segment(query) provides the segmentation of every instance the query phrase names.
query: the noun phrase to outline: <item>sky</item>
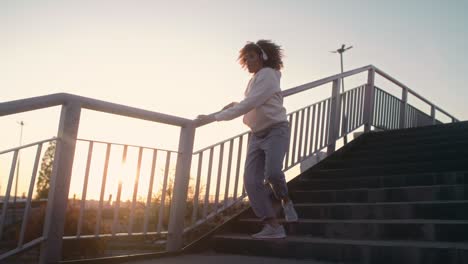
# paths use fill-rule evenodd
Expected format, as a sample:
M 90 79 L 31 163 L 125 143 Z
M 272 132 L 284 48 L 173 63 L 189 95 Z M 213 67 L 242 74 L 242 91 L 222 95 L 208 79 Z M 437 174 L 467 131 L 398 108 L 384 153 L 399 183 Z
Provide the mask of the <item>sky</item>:
M 281 87 L 286 89 L 338 73 L 340 69 L 338 55 L 328 52 L 346 44 L 354 47 L 345 53 L 344 64 L 345 70 L 372 64 L 389 74 L 432 102 L 461 120 L 468 120 L 468 110 L 466 106 L 468 72 L 468 33 L 466 12 L 468 5 L 466 0 L 437 1 L 433 0 L 391 1 L 360 0 L 352 1 L 324 0 L 304 1 L 292 0 L 224 1 L 92 0 L 75 1 L 29 0 L 0 0 L 0 102 L 65 92 L 192 119 L 198 115 L 215 112 L 228 103 L 241 100 L 249 75 L 239 67 L 237 60 L 238 51 L 248 41 L 269 38 L 283 47 L 285 55 Z M 177 150 L 178 128 L 84 110 L 78 137 Z M 18 146 L 20 127 L 18 121 L 25 121 L 22 142 L 26 143 L 56 136 L 59 108 L 54 108 L 0 118 L 1 127 L 0 150 Z M 230 122 L 216 123 L 197 129 L 195 150 L 245 131 L 246 127 L 238 119 Z M 330 96 L 331 92 L 329 85 L 312 92 L 285 99 L 285 106 L 291 111 Z M 398 87 L 377 77 L 376 85 L 396 95 L 402 94 Z M 367 78 L 363 75 L 346 81 L 346 88 L 351 88 L 364 83 Z M 420 103 L 426 113 L 430 109 Z M 410 102 L 419 103 L 410 96 Z M 2 165 L 2 171 L 9 166 Z

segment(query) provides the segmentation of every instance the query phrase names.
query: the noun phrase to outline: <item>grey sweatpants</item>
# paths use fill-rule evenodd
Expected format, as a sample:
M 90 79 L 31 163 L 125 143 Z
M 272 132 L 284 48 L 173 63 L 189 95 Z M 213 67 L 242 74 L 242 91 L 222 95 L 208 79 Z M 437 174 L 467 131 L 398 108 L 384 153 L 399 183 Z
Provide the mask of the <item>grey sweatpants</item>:
M 273 207 L 270 194 L 272 190 L 277 199 L 281 199 L 288 196 L 288 191 L 284 174 L 282 170 L 284 158 L 289 146 L 290 130 L 288 121 L 274 125 L 268 129 L 259 133 L 252 133 L 248 145 L 244 174 L 244 186 L 248 196 L 252 208 L 257 217 L 263 219 L 275 217 L 275 213 Z

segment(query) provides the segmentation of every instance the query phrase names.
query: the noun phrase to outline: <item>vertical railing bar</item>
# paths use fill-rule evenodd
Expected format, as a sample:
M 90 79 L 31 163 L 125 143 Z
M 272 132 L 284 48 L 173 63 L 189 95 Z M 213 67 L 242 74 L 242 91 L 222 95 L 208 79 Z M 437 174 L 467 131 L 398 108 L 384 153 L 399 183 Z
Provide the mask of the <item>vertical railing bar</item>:
M 222 174 L 223 157 L 224 153 L 224 143 L 221 143 L 220 146 L 219 158 L 218 163 L 218 171 L 216 187 L 215 196 L 214 212 L 216 213 L 218 208 L 219 198 L 220 190 L 220 186 Z
M 343 136 L 346 135 L 346 118 L 345 114 L 346 110 L 346 101 L 348 97 L 348 92 L 346 92 L 342 94 L 341 99 L 341 104 L 342 104 L 340 109 L 341 115 L 340 113 L 341 123 L 341 127 L 340 132 L 341 130 L 341 135 L 339 136 Z
M 363 86 L 362 86 L 358 88 L 357 98 L 358 96 L 357 103 L 358 101 L 357 108 L 357 123 L 356 127 L 360 127 L 362 123 L 361 118 L 362 120 L 362 102 L 363 102 L 362 98 L 363 90 Z
M 398 99 L 397 112 L 398 118 L 398 122 L 397 127 L 398 129 L 402 129 L 406 124 L 406 115 L 402 117 L 401 110 L 403 103 L 403 102 L 399 97 Z
M 392 130 L 395 129 L 395 120 L 396 116 L 395 111 L 395 98 L 393 97 L 391 97 L 391 128 Z
M 382 113 L 381 107 L 382 109 L 381 100 L 381 94 L 379 89 L 376 89 L 376 100 L 377 104 L 376 123 L 380 128 L 381 126 L 381 111 Z
M 358 106 L 357 108 L 358 102 L 358 89 L 354 89 L 353 91 L 353 95 L 352 118 L 352 132 L 357 126 L 357 118 Z
M 243 135 L 239 137 L 238 150 L 237 158 L 236 171 L 236 176 L 234 190 L 234 200 L 238 199 L 237 198 L 238 190 L 238 186 L 240 173 L 241 157 L 242 153 L 243 137 L 244 137 Z
M 32 196 L 34 188 L 35 181 L 38 169 L 41 151 L 42 151 L 42 147 L 43 143 L 39 143 L 37 147 L 36 155 L 35 159 L 32 173 L 29 187 L 27 199 L 23 216 L 23 220 L 22 222 L 20 235 L 18 243 L 18 247 L 21 248 L 23 245 L 27 222 L 29 218 L 31 208 L 31 204 Z
M 299 136 L 298 156 L 298 160 L 301 161 L 302 161 L 303 156 L 302 153 L 302 147 L 304 132 L 304 121 L 305 109 L 304 109 L 300 111 L 301 115 L 300 127 Z
M 383 124 L 383 128 L 386 129 L 387 127 L 387 116 L 388 118 L 387 111 L 387 93 L 386 95 L 383 91 L 382 96 L 383 103 L 382 101 L 383 107 L 382 116 Z
M 382 126 L 385 130 L 386 126 L 386 95 L 383 91 L 381 95 L 382 105 L 382 112 L 381 114 Z
M 350 132 L 351 120 L 350 114 L 351 110 L 352 100 L 352 92 L 351 90 L 347 92 L 348 94 L 347 99 L 346 114 L 347 112 L 346 122 L 346 126 L 345 135 L 346 135 Z
M 389 115 L 389 129 L 393 130 L 394 116 L 393 112 L 394 110 L 394 101 L 393 97 L 389 96 L 389 113 L 388 111 Z
M 167 186 L 169 173 L 170 160 L 171 156 L 171 152 L 167 151 L 166 152 L 166 161 L 164 175 L 163 184 L 161 192 L 161 197 L 159 211 L 157 229 L 157 234 L 160 234 L 162 230 L 163 219 L 165 211 L 165 203 L 167 190 Z
M 397 122 L 398 124 L 397 117 L 398 119 L 397 110 L 398 102 L 394 97 L 393 99 L 393 106 L 392 104 L 393 112 L 392 110 L 393 116 L 392 129 L 396 129 L 397 127 Z
M 316 135 L 315 148 L 314 152 L 318 150 L 316 149 L 319 149 L 319 145 L 320 128 L 321 109 L 322 108 L 321 105 L 323 103 L 319 103 L 317 106 L 317 124 Z
M 403 123 L 403 127 L 400 127 L 400 129 L 404 128 L 408 128 L 409 126 L 409 106 L 407 105 L 405 110 L 404 108 L 404 112 L 402 111 L 405 106 L 404 107 L 404 103 L 402 100 L 400 107 L 400 116 L 403 116 L 404 118 Z
M 195 191 L 193 199 L 193 203 L 192 219 L 192 223 L 195 224 L 197 218 L 199 199 L 199 192 L 200 187 L 201 175 L 203 160 L 203 151 L 198 154 L 198 160 L 197 177 L 196 182 Z
M 371 109 L 372 113 L 371 118 L 372 125 L 377 126 L 377 95 L 378 91 L 377 88 L 374 88 L 374 91 L 371 96 L 372 96 L 373 100 L 372 98 L 371 103 L 373 102 L 373 108 Z M 371 129 L 371 125 L 369 125 L 369 132 Z M 369 85 L 368 87 L 370 87 Z M 366 92 L 368 92 L 367 90 Z M 366 116 L 366 113 L 365 114 Z
M 404 128 L 411 128 L 412 126 L 412 119 L 411 110 L 412 110 L 410 105 L 408 103 L 407 109 L 407 113 L 408 119 L 407 126 Z
M 291 151 L 290 151 L 292 146 L 289 146 L 287 152 L 285 154 L 285 161 L 284 161 L 285 163 L 284 168 L 288 168 L 289 166 L 289 157 L 291 153 Z M 292 114 L 290 114 L 288 115 L 288 119 L 290 126 L 291 130 L 290 130 L 292 134 L 292 123 L 293 119 L 292 118 Z
M 246 145 L 246 153 L 248 150 L 248 145 L 251 139 L 252 133 L 248 133 L 247 136 L 248 134 L 248 138 L 247 142 L 248 142 Z M 247 195 L 246 190 L 245 188 L 242 188 L 242 197 L 245 197 Z
M 347 115 L 346 113 L 348 104 L 349 92 L 347 91 L 342 94 L 343 102 L 342 109 L 341 107 L 342 112 L 341 121 L 342 124 L 341 129 L 342 135 L 340 136 L 344 136 L 348 133 L 346 132 L 347 126 Z
M 374 118 L 375 126 L 379 126 L 378 121 L 379 106 L 378 95 L 379 90 L 376 88 L 375 87 L 374 100 L 375 100 L 374 115 L 373 114 Z
M 79 238 L 81 234 L 82 225 L 85 207 L 86 202 L 87 190 L 89 175 L 90 168 L 91 164 L 93 148 L 93 143 L 91 140 L 89 143 L 88 155 L 85 173 L 84 183 L 83 186 L 82 197 L 80 203 L 80 210 L 79 219 L 77 225 L 77 232 L 76 237 Z
M 415 108 L 414 107 L 413 111 L 415 123 L 414 122 L 415 127 L 418 127 L 419 125 L 419 121 L 418 114 Z
M 321 124 L 321 128 L 320 133 L 321 133 L 320 140 L 320 147 L 321 149 L 324 145 L 325 133 L 324 135 L 325 126 L 326 108 L 326 102 L 328 101 L 323 101 L 322 108 Z
M 331 103 L 332 99 L 331 98 L 326 101 L 326 112 L 325 117 L 326 115 L 325 128 L 325 141 L 324 146 L 328 146 L 329 144 L 329 137 L 330 121 L 332 120 L 331 115 Z
M 404 128 L 409 128 L 409 105 L 407 105 L 404 113 Z M 401 115 L 401 111 L 400 109 L 400 113 Z M 402 105 L 404 105 L 403 102 Z
M 365 86 L 361 86 L 360 93 L 360 100 L 359 117 L 359 123 L 361 126 L 364 122 L 364 117 L 363 119 L 364 113 L 364 100 L 365 90 Z
M 355 117 L 355 126 L 353 127 L 358 128 L 360 125 L 359 119 L 360 109 L 360 101 L 361 87 L 358 87 L 356 90 L 356 98 Z
M 394 115 L 393 116 L 394 104 L 394 99 L 390 94 L 388 98 L 389 110 L 389 129 L 393 129 Z
M 234 141 L 232 138 L 230 141 L 228 159 L 228 163 L 226 177 L 226 185 L 224 199 L 224 205 L 226 208 L 229 195 L 229 187 L 230 183 L 231 167 L 232 163 L 233 145 Z
M 352 131 L 353 119 L 352 121 L 353 115 L 353 99 L 354 101 L 353 94 L 353 90 L 349 90 L 349 94 L 350 94 L 349 98 L 350 100 L 349 104 L 348 119 L 348 133 Z
M 311 131 L 310 139 L 310 143 L 309 154 L 310 156 L 314 151 L 313 147 L 314 139 L 314 135 L 316 138 L 315 127 L 315 119 L 316 105 L 314 104 L 312 108 L 312 114 L 311 127 L 310 131 Z
M 109 161 L 110 157 L 111 145 L 110 143 L 107 143 L 105 161 L 103 174 L 101 184 L 101 188 L 99 204 L 98 210 L 96 218 L 95 235 L 96 236 L 98 236 L 100 232 L 101 221 L 102 211 L 103 207 L 105 190 L 107 178 Z
M 386 103 L 385 101 L 386 107 L 386 119 L 387 129 L 391 128 L 390 127 L 390 112 L 391 114 L 390 107 L 390 99 L 389 95 L 386 95 Z
M 130 236 L 133 232 L 134 218 L 136 203 L 138 191 L 139 179 L 141 172 L 141 167 L 143 151 L 143 147 L 140 147 L 139 150 L 137 168 L 137 170 L 134 183 L 134 187 L 132 203 L 130 214 L 130 220 L 128 226 L 128 233 Z
M 360 101 L 360 87 L 359 87 L 355 89 L 355 99 L 354 116 L 354 127 L 355 129 L 359 127 L 359 119 Z
M 396 127 L 394 128 L 398 129 L 400 128 L 399 125 L 400 127 L 401 117 L 400 113 L 401 103 L 402 103 L 400 99 L 398 97 L 396 100 L 396 110 L 395 108 L 396 114 Z
M 204 204 L 203 211 L 203 218 L 206 218 L 208 210 L 209 202 L 210 188 L 211 180 L 212 168 L 214 147 L 210 148 L 210 152 L 208 168 L 207 184 L 206 187 Z
M 393 124 L 393 99 L 390 94 L 388 97 L 388 128 L 388 129 L 392 130 Z
M 356 113 L 355 114 L 356 102 L 356 98 L 355 94 L 356 90 L 354 89 L 352 90 L 350 90 L 351 96 L 351 101 L 350 110 L 348 114 L 349 118 L 349 132 L 353 131 L 354 129 L 354 117 Z
M 296 163 L 296 146 L 298 130 L 299 112 L 295 112 L 297 113 L 294 113 L 294 131 L 293 140 L 292 151 L 291 166 L 294 166 Z
M 310 106 L 308 107 L 307 108 L 306 121 L 305 134 L 304 144 L 303 157 L 307 157 L 308 156 L 307 152 L 308 153 L 309 140 L 310 132 L 310 110 L 311 110 Z
M 148 231 L 148 224 L 150 211 L 151 205 L 151 201 L 153 189 L 155 172 L 157 160 L 157 154 L 158 150 L 157 149 L 153 149 L 153 156 L 151 169 L 150 180 L 148 188 L 147 198 L 145 211 L 144 220 L 144 226 L 143 233 L 146 235 Z
M 387 102 L 386 104 L 387 99 L 387 95 L 383 92 L 382 93 L 382 118 L 383 128 L 386 129 L 387 125 Z
M 410 109 L 410 115 L 411 119 L 409 120 L 411 120 L 410 127 L 414 127 L 415 120 L 414 115 L 414 111 L 412 110 L 414 110 L 411 106 Z
M 7 186 L 6 192 L 3 200 L 2 213 L 0 225 L 0 239 L 2 239 L 3 228 L 5 221 L 6 217 L 6 213 L 10 197 L 13 179 L 14 178 L 15 170 L 16 165 L 19 151 L 19 149 L 18 149 L 14 152 L 10 171 L 9 180 Z
M 118 227 L 120 227 L 119 223 L 119 219 L 120 202 L 122 187 L 122 178 L 125 176 L 123 175 L 122 174 L 120 180 L 119 178 L 117 194 L 115 202 L 114 213 L 112 229 L 112 235 L 115 236 Z M 125 167 L 127 154 L 128 146 L 129 145 L 124 145 L 124 147 L 122 157 L 122 167 Z

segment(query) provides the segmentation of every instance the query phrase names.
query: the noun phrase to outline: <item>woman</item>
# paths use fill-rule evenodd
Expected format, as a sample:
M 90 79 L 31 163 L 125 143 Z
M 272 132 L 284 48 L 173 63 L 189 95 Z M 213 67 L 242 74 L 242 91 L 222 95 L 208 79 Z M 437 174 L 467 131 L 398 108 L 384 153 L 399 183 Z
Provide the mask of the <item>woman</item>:
M 251 130 L 251 135 L 248 146 L 244 175 L 244 185 L 250 201 L 251 206 L 256 216 L 264 220 L 265 224 L 262 230 L 252 236 L 258 239 L 281 238 L 286 237 L 285 231 L 276 218 L 270 194 L 272 189 L 275 196 L 282 201 L 285 217 L 287 222 L 297 221 L 297 214 L 288 195 L 288 191 L 282 167 L 284 158 L 289 146 L 290 131 L 280 87 L 281 68 L 283 67 L 281 47 L 268 40 L 260 40 L 255 43 L 249 42 L 241 49 L 238 59 L 242 67 L 247 69 L 253 75 L 249 82 L 245 91 L 245 98 L 239 103 L 234 102 L 224 107 L 222 111 L 214 114 L 197 116 L 200 122 L 205 122 L 231 120 L 244 114 L 243 121 Z

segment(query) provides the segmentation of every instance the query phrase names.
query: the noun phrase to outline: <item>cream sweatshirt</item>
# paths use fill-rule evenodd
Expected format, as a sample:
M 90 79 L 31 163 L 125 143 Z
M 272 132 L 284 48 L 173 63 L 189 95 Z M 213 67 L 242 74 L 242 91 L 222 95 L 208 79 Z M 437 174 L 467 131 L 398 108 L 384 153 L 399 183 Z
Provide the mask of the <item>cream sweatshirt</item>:
M 267 128 L 275 124 L 282 122 L 287 121 L 286 110 L 283 105 L 283 98 L 281 93 L 280 84 L 281 73 L 278 71 L 268 67 L 265 67 L 258 71 L 250 80 L 244 93 L 245 97 L 242 101 L 227 109 L 215 114 L 215 118 L 217 121 L 228 120 L 244 115 L 243 122 L 250 128 L 252 132 L 257 132 Z

